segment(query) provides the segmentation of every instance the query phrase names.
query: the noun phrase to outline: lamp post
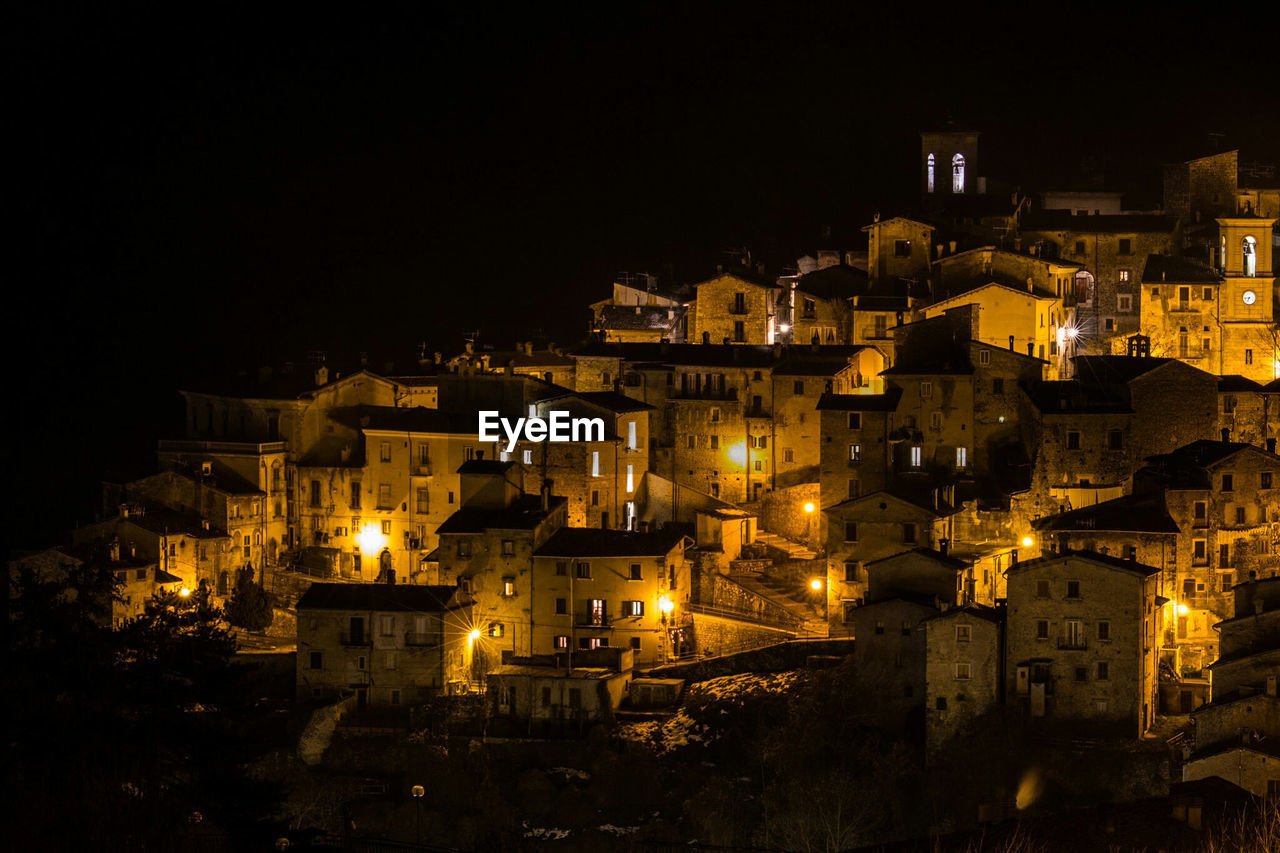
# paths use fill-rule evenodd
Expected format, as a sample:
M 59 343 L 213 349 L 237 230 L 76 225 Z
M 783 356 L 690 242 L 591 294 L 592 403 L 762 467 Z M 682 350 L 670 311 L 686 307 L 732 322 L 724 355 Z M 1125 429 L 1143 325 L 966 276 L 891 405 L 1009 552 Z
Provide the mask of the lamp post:
M 416 843 L 421 846 L 421 803 L 425 793 L 425 788 L 421 785 L 414 785 L 411 790 L 412 795 L 415 801 L 415 809 Z

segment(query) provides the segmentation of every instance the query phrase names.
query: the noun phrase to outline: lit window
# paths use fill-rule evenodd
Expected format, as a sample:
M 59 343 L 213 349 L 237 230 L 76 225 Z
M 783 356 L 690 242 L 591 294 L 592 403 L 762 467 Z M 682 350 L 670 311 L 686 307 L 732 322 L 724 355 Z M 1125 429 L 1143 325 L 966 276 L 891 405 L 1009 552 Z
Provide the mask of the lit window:
M 533 463 L 533 454 L 532 450 L 527 449 L 523 451 L 523 464 L 529 465 Z
M 936 159 L 934 154 L 930 153 L 927 157 L 927 192 L 932 193 L 935 191 L 935 169 Z
M 599 451 L 592 451 L 592 477 L 600 477 L 600 466 Z
M 504 577 L 502 583 L 502 595 L 505 597 L 511 597 L 515 595 L 515 581 L 514 577 Z
M 500 638 L 504 636 L 504 625 L 500 622 L 491 622 L 488 627 L 488 636 L 495 638 Z
M 1256 241 L 1254 237 L 1250 236 L 1245 236 L 1242 242 L 1242 272 L 1244 276 L 1251 277 L 1256 276 Z
M 910 449 L 910 463 L 912 467 L 917 468 L 922 467 L 923 453 L 922 447 L 918 446 L 912 446 Z
M 861 461 L 861 446 L 856 444 L 851 444 L 849 447 L 849 460 L 854 462 Z
M 971 667 L 969 663 L 965 662 L 958 662 L 955 666 L 955 674 L 956 680 L 968 680 L 971 676 Z
M 632 450 L 637 449 L 637 425 L 635 421 L 630 421 L 628 424 L 628 448 Z
M 956 467 L 962 469 L 967 467 L 967 448 L 963 447 L 956 447 Z
M 953 193 L 963 193 L 965 190 L 965 159 L 962 154 L 956 153 L 952 159 L 953 175 Z
M 626 489 L 628 493 L 634 491 L 633 467 L 632 463 L 627 465 L 626 484 Z

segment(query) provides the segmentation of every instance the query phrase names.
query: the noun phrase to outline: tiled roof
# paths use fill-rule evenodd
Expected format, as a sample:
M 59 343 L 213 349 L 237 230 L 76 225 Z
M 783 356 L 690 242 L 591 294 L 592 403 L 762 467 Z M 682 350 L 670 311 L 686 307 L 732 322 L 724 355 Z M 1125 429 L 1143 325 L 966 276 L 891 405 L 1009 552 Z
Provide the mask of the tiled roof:
M 524 495 L 506 509 L 487 509 L 463 508 L 456 511 L 440 525 L 437 532 L 441 534 L 458 533 L 477 533 L 489 530 L 532 530 L 548 517 L 550 512 L 567 503 L 565 497 L 551 496 L 549 511 L 543 511 L 540 495 Z
M 471 459 L 463 462 L 455 473 L 462 474 L 503 475 L 517 464 L 512 461 L 506 461 L 487 459 Z
M 908 551 L 904 551 L 890 556 L 877 559 L 867 563 L 867 567 L 892 560 L 899 560 L 910 554 L 917 554 L 956 571 L 963 571 L 970 567 L 969 563 L 928 547 L 919 547 Z
M 796 281 L 796 289 L 806 294 L 824 299 L 846 299 L 856 295 L 860 296 L 868 293 L 869 279 L 867 271 L 841 264 L 802 275 Z
M 1132 409 L 1124 395 L 1112 386 L 1087 384 L 1075 380 L 1039 382 L 1023 389 L 1031 403 L 1043 414 L 1131 413 Z
M 590 528 L 561 528 L 536 550 L 535 556 L 550 557 L 608 557 L 621 556 L 652 557 L 665 556 L 685 537 L 682 532 L 665 530 L 646 533 Z
M 1101 532 L 1137 532 L 1167 534 L 1177 534 L 1180 530 L 1169 514 L 1160 496 L 1140 496 L 1128 495 L 1086 507 L 1065 512 L 1039 519 L 1033 522 L 1033 526 L 1041 530 L 1052 532 L 1096 531 Z
M 1150 214 L 1111 214 L 1076 216 L 1070 211 L 1059 211 L 1031 210 L 1024 215 L 1021 224 L 1022 231 L 1058 231 L 1087 234 L 1096 233 L 1172 233 L 1177 225 L 1176 217 Z
M 383 431 L 454 434 L 475 434 L 478 427 L 477 413 L 473 411 L 446 410 L 421 407 L 398 407 L 365 405 L 334 409 L 328 414 L 331 418 L 352 428 Z
M 297 602 L 297 610 L 335 610 L 417 612 L 441 612 L 463 606 L 467 603 L 454 586 L 425 586 L 404 584 L 342 583 L 313 583 Z
M 670 331 L 684 316 L 687 310 L 682 306 L 641 306 L 608 305 L 601 307 L 601 317 L 599 323 L 600 328 L 639 331 Z
M 1219 392 L 1260 392 L 1264 389 L 1262 385 L 1241 375 L 1235 374 L 1224 375 L 1219 378 L 1218 387 Z
M 1222 279 L 1212 268 L 1198 261 L 1187 258 L 1179 258 L 1154 254 L 1147 257 L 1142 278 L 1143 284 L 1160 283 L 1219 283 Z
M 1012 564 L 1007 571 L 1021 571 L 1031 568 L 1040 568 L 1070 559 L 1082 559 L 1102 565 L 1125 570 L 1144 577 L 1160 572 L 1159 568 L 1132 560 L 1123 559 L 1087 550 L 1072 550 L 1063 553 L 1047 555 Z

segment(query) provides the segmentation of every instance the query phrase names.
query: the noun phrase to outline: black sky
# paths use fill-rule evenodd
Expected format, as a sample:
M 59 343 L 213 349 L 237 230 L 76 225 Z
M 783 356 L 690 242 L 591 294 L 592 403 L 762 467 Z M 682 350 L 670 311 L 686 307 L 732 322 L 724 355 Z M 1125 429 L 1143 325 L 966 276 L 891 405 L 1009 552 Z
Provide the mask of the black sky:
M 687 280 L 710 268 L 723 248 L 745 244 L 769 259 L 793 258 L 814 243 L 825 224 L 852 235 L 871 213 L 911 201 L 919 130 L 950 118 L 983 131 L 983 170 L 1027 181 L 1073 174 L 1089 157 L 1117 186 L 1157 189 L 1160 159 L 1197 146 L 1214 130 L 1261 159 L 1280 160 L 1274 53 L 1260 44 L 1275 28 L 1259 18 L 1257 50 L 1239 49 L 1238 22 L 1059 7 L 976 19 L 972 7 L 833 5 L 801 12 L 730 5 L 454 6 L 266 8 L 276 4 L 111 10 L 33 4 L 14 25 L 21 199 L 19 305 L 7 316 L 27 402 L 16 426 L 32 435 L 10 470 L 35 488 L 36 500 L 19 515 L 19 544 L 38 544 L 92 509 L 103 470 L 146 468 L 155 438 L 180 430 L 177 387 L 206 372 L 302 357 L 307 350 L 393 352 L 407 361 L 420 341 L 447 352 L 472 328 L 497 346 L 539 331 L 566 343 L 584 333 L 588 302 L 602 297 L 617 269 L 671 269 Z

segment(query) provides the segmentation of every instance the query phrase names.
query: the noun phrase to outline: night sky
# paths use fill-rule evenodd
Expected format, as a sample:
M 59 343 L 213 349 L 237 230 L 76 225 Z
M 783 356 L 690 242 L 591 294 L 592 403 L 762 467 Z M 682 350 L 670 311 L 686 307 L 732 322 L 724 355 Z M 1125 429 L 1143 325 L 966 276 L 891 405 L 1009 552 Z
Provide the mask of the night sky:
M 22 394 L 9 422 L 25 435 L 9 474 L 32 499 L 19 508 L 14 546 L 45 545 L 72 523 L 90 519 L 103 472 L 147 473 L 155 438 L 181 435 L 180 387 L 212 371 L 304 358 L 309 349 L 397 357 L 407 369 L 419 343 L 451 354 L 469 329 L 497 347 L 536 334 L 567 344 L 585 334 L 589 302 L 605 297 L 614 270 L 668 270 L 685 282 L 711 271 L 726 247 L 748 245 L 765 260 L 787 261 L 814 247 L 825 225 L 852 236 L 874 211 L 900 209 L 915 193 L 918 131 L 948 119 L 983 131 L 981 172 L 1041 186 L 1093 168 L 1116 187 L 1158 194 L 1160 161 L 1207 152 L 1208 131 L 1219 131 L 1248 158 L 1280 161 L 1280 103 L 1275 92 L 1274 30 L 1260 20 L 1253 49 L 1241 49 L 1240 21 L 1089 13 L 1063 3 L 1051 18 L 975 20 L 969 3 L 930 13 L 914 4 L 842 5 L 784 18 L 739 4 L 689 9 L 595 4 L 578 14 L 549 5 L 351 8 L 239 6 L 157 7 L 146 13 L 54 10 L 40 3 L 18 16 L 11 31 L 22 159 L 11 160 L 19 184 L 17 307 L 6 314 Z

